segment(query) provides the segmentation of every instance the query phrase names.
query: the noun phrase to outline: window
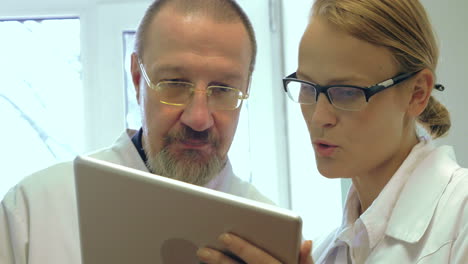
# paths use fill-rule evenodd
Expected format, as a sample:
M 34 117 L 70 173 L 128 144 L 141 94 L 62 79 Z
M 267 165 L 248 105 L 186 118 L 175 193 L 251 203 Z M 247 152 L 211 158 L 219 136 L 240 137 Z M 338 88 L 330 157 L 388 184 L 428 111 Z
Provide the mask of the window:
M 60 19 L 33 19 L 0 21 L 0 32 L 2 36 L 9 36 L 0 41 L 0 70 L 2 78 L 0 78 L 0 108 L 2 127 L 0 131 L 0 159 L 2 163 L 1 173 L 7 177 L 0 177 L 0 198 L 4 195 L 6 191 L 24 176 L 58 161 L 72 158 L 81 150 L 82 142 L 82 120 L 81 115 L 82 109 L 81 92 L 82 94 L 80 51 L 80 21 L 76 18 L 64 18 Z
M 125 82 L 125 92 L 126 98 L 125 103 L 126 127 L 133 129 L 139 129 L 141 125 L 141 117 L 140 110 L 138 104 L 136 100 L 136 95 L 134 87 L 132 80 L 130 66 L 131 68 L 131 54 L 133 53 L 134 47 L 135 31 L 124 31 L 123 34 L 124 61 L 125 72 L 124 76 Z

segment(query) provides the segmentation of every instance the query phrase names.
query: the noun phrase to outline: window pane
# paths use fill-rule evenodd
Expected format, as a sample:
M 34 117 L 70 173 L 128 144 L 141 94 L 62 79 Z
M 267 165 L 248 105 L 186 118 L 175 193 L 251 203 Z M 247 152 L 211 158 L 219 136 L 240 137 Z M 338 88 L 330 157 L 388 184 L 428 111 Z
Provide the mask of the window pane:
M 131 55 L 134 49 L 134 45 L 135 31 L 127 31 L 123 33 L 124 60 L 125 73 L 124 75 L 125 79 L 126 95 L 126 120 L 127 128 L 135 129 L 139 129 L 141 125 L 141 117 L 139 108 L 137 102 L 136 98 L 136 94 L 132 80 L 130 67 L 131 65 Z
M 82 148 L 82 94 L 80 51 L 80 24 L 79 19 L 48 19 L 30 20 L 20 20 L 0 21 L 0 35 L 5 36 L 0 43 L 0 70 L 1 74 L 0 83 L 0 111 L 1 115 L 0 150 L 0 160 L 2 161 L 0 183 L 0 198 L 15 183 L 22 177 L 39 169 L 61 160 L 72 158 Z
M 251 177 L 252 171 L 251 167 L 250 146 L 249 126 L 248 103 L 247 99 L 243 104 L 236 133 L 228 155 L 232 164 L 235 174 L 242 179 L 249 182 L 252 181 Z M 141 121 L 140 110 L 137 103 L 134 87 L 132 82 L 130 69 L 131 55 L 134 49 L 134 45 L 135 31 L 128 31 L 123 32 L 124 50 L 125 79 L 126 89 L 126 120 L 127 128 L 138 129 L 141 127 Z

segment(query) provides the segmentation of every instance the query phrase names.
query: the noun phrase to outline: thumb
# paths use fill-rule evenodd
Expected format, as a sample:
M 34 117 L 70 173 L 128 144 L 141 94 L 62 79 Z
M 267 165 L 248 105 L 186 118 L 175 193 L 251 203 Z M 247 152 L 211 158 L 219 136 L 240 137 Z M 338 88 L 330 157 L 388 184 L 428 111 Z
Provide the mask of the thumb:
M 300 264 L 314 264 L 314 263 L 311 256 L 312 248 L 312 242 L 311 240 L 307 240 L 306 242 L 305 240 L 301 246 L 300 253 Z

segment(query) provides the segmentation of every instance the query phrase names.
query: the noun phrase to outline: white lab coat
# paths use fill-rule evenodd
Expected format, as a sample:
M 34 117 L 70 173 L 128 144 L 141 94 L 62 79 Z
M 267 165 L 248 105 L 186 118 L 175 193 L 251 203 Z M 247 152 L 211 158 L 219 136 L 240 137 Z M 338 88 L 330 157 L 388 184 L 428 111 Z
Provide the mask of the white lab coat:
M 444 263 L 461 264 L 468 264 L 468 170 L 460 167 L 456 162 L 452 147 L 443 146 L 430 151 L 426 157 L 421 160 L 409 177 L 397 199 L 388 221 L 383 238 L 370 252 L 365 263 L 392 264 L 440 264 Z M 314 251 L 314 259 L 318 262 L 315 264 L 329 263 L 319 260 L 325 258 L 324 254 L 333 253 L 331 249 L 335 246 L 335 242 L 340 243 L 337 239 L 337 232 L 332 232 Z
M 9 191 L 2 202 L 0 209 L 0 264 L 81 264 L 81 258 L 79 248 L 79 238 L 72 162 L 66 162 L 51 167 L 36 173 L 26 178 L 15 187 Z M 89 156 L 137 169 L 147 171 L 146 167 L 130 139 L 129 135 L 125 132 L 111 147 L 94 153 Z M 259 193 L 254 186 L 241 180 L 233 174 L 229 161 L 223 170 L 208 186 L 213 189 L 259 201 L 272 204 L 270 200 Z

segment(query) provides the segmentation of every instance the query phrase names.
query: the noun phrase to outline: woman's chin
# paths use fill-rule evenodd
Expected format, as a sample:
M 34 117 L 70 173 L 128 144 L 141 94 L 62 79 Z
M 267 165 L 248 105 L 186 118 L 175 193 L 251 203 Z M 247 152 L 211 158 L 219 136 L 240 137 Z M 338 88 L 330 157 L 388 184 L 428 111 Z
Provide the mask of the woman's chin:
M 345 176 L 349 175 L 349 170 L 348 172 L 346 171 L 342 168 L 337 168 L 334 166 L 321 166 L 318 164 L 317 163 L 317 168 L 320 174 L 326 178 L 330 179 L 347 178 L 349 178 Z

